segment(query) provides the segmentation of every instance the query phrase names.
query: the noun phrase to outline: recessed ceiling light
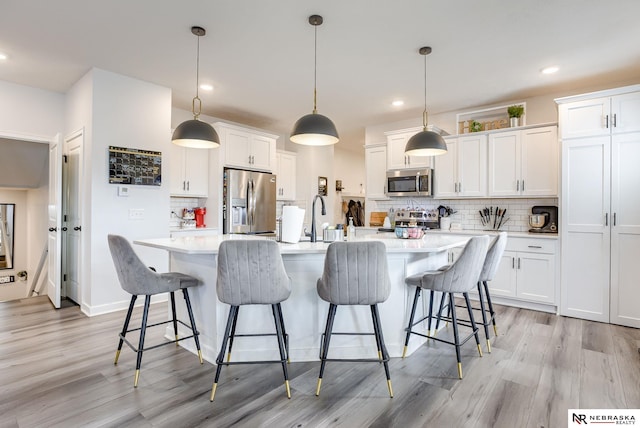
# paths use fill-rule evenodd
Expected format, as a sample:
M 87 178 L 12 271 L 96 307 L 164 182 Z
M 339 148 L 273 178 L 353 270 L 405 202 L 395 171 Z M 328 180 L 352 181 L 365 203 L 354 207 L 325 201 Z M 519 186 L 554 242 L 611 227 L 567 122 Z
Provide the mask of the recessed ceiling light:
M 0 60 L 5 60 L 9 57 L 7 55 L 1 52 L 0 53 Z
M 208 84 L 202 84 L 201 86 L 200 84 L 200 89 L 207 91 L 211 91 L 215 88 L 212 85 Z
M 551 74 L 555 73 L 560 69 L 556 66 L 552 66 L 544 68 L 540 71 L 544 74 Z
M 400 100 L 395 100 L 392 102 L 392 106 L 397 107 L 404 105 L 404 101 Z

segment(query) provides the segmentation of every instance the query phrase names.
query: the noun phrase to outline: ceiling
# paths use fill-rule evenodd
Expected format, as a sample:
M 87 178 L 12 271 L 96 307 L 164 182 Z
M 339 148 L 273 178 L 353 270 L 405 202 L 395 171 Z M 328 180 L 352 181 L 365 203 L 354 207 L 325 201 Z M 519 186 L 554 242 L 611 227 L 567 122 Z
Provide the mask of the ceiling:
M 200 41 L 200 82 L 214 84 L 214 92 L 200 92 L 204 114 L 287 134 L 298 117 L 311 112 L 313 96 L 314 30 L 307 20 L 310 14 L 322 14 L 325 23 L 317 31 L 317 68 L 318 112 L 332 118 L 338 129 L 344 147 L 361 147 L 366 126 L 421 117 L 424 99 L 424 62 L 417 49 L 430 45 L 434 52 L 428 56 L 427 104 L 431 114 L 553 93 L 562 93 L 595 86 L 605 87 L 640 79 L 640 2 L 636 0 L 539 0 L 535 1 L 475 0 L 442 1 L 428 0 L 379 1 L 363 0 L 281 0 L 275 1 L 253 0 L 111 0 L 107 1 L 65 0 L 2 0 L 0 19 L 0 51 L 10 57 L 0 63 L 0 79 L 64 93 L 93 66 L 171 88 L 174 106 L 190 111 L 195 89 L 196 38 L 189 29 L 194 25 L 204 26 L 208 33 Z M 553 75 L 541 75 L 541 68 L 556 64 L 561 70 Z M 404 99 L 405 105 L 399 108 L 390 106 L 394 99 Z

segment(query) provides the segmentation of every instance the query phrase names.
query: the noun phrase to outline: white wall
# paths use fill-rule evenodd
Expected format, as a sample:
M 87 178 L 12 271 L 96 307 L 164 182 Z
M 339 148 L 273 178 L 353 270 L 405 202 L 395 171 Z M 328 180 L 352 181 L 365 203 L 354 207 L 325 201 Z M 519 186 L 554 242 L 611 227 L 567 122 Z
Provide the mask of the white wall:
M 141 186 L 129 185 L 129 197 L 117 197 L 117 185 L 108 183 L 108 146 L 113 145 L 168 153 L 170 141 L 171 115 L 171 93 L 169 89 L 99 69 L 93 69 L 68 92 L 67 107 L 66 136 L 79 129 L 84 129 L 84 176 L 82 182 L 87 185 L 82 189 L 83 223 L 83 238 L 82 247 L 83 259 L 81 302 L 82 310 L 91 315 L 124 308 L 128 305 L 129 297 L 120 287 L 107 244 L 108 233 L 121 234 L 130 240 L 168 236 L 167 215 L 169 208 L 169 189 L 168 180 L 163 180 L 162 186 Z M 160 271 L 168 270 L 168 257 L 165 252 L 136 246 L 136 251 L 145 264 L 154 266 Z M 129 220 L 129 209 L 144 209 L 144 220 Z M 168 168 L 170 158 L 166 155 L 162 157 L 164 171 Z

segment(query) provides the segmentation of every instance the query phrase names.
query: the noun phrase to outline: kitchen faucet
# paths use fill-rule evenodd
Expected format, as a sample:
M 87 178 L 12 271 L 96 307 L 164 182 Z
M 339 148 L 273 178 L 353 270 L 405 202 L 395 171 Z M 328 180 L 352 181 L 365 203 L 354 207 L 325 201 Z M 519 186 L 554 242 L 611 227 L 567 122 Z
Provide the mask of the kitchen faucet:
M 322 215 L 326 215 L 325 201 L 321 195 L 317 194 L 315 196 L 313 200 L 312 207 L 312 217 L 311 224 L 312 222 L 311 231 L 311 235 L 310 240 L 311 242 L 315 242 L 317 241 L 316 236 L 316 225 L 315 212 L 316 214 L 315 207 L 316 201 L 319 197 L 320 198 L 321 204 L 321 213 Z

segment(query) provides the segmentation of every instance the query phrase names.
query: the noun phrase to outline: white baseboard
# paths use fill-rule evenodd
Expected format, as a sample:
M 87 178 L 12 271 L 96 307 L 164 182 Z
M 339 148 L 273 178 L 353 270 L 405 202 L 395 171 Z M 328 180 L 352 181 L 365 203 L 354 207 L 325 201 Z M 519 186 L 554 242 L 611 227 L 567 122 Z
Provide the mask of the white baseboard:
M 128 309 L 130 303 L 130 299 L 106 304 L 91 306 L 84 302 L 81 305 L 81 311 L 89 317 Z M 151 298 L 151 303 L 159 303 L 168 301 L 168 296 L 167 292 L 162 294 L 154 295 Z M 136 307 L 142 306 L 144 303 L 144 298 L 139 297 L 136 302 Z

